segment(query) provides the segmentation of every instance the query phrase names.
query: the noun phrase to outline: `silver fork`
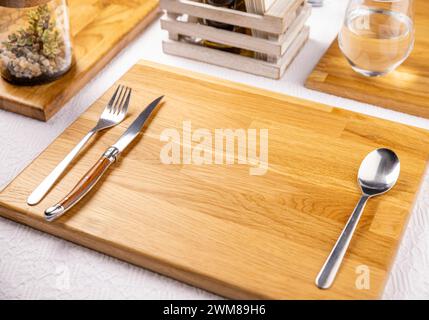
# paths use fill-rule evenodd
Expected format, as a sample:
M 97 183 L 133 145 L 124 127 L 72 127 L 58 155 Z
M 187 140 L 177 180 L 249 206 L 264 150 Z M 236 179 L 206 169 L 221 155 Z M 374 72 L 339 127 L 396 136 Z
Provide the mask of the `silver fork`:
M 79 152 L 94 134 L 105 129 L 115 126 L 123 121 L 127 113 L 132 89 L 120 85 L 117 89 L 101 115 L 95 127 L 86 134 L 86 135 L 56 167 L 38 186 L 27 199 L 27 203 L 30 205 L 35 205 L 40 202 L 60 177 Z

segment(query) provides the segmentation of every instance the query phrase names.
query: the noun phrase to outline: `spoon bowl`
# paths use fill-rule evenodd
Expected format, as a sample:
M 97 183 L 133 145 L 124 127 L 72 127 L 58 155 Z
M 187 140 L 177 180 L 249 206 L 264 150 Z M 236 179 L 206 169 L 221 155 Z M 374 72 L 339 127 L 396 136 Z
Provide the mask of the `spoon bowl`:
M 396 183 L 399 177 L 400 169 L 400 162 L 398 157 L 391 149 L 382 148 L 373 151 L 366 156 L 360 167 L 358 175 L 358 182 L 362 190 L 363 194 L 370 196 L 370 197 L 382 194 L 390 190 Z

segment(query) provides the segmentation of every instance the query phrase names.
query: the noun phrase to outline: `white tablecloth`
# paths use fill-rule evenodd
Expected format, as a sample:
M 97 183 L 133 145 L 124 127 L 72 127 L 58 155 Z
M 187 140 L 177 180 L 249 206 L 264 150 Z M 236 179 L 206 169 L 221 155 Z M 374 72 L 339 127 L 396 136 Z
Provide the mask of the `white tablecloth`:
M 341 25 L 346 4 L 346 0 L 326 0 L 324 8 L 315 8 L 309 22 L 311 29 L 311 37 L 303 50 L 279 82 L 202 63 L 162 54 L 161 41 L 165 36 L 157 20 L 134 42 L 115 59 L 53 118 L 47 124 L 11 113 L 0 111 L 0 187 L 6 185 L 123 74 L 137 61 L 143 58 L 200 72 L 347 109 L 428 129 L 429 121 L 424 119 L 321 93 L 303 88 L 304 81 L 335 37 Z M 0 299 L 49 299 L 53 298 L 102 299 L 106 298 L 171 299 L 217 298 L 212 294 L 60 239 L 5 219 L 0 218 Z M 426 175 L 383 295 L 384 299 L 429 298 L 429 177 Z

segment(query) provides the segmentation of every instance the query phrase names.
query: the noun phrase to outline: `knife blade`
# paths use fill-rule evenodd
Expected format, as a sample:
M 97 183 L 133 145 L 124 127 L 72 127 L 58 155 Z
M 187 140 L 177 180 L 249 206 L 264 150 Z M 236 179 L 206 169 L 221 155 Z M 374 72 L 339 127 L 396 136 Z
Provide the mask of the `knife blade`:
M 112 147 L 117 149 L 120 153 L 137 137 L 145 123 L 148 118 L 164 96 L 160 96 L 147 106 L 143 111 L 129 127 L 125 132 L 119 139 Z
M 69 193 L 59 202 L 55 205 L 45 210 L 45 219 L 48 221 L 52 221 L 58 218 L 68 211 L 76 204 L 93 188 L 110 166 L 110 165 L 116 161 L 118 157 L 130 144 L 139 134 L 145 123 L 164 96 L 160 96 L 148 105 L 133 122 L 115 144 L 114 144 L 105 151 L 97 162 L 84 176 Z

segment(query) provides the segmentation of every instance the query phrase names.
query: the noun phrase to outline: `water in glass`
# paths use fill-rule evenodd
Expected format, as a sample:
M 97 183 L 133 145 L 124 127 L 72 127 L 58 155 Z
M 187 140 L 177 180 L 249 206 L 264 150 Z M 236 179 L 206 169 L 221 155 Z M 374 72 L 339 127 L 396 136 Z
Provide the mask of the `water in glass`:
M 354 70 L 366 76 L 378 76 L 383 75 L 397 68 L 409 55 L 413 47 L 414 41 L 414 29 L 412 17 L 412 0 L 373 1 L 351 0 L 347 11 L 345 21 L 339 36 L 339 44 L 342 51 Z

